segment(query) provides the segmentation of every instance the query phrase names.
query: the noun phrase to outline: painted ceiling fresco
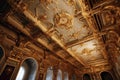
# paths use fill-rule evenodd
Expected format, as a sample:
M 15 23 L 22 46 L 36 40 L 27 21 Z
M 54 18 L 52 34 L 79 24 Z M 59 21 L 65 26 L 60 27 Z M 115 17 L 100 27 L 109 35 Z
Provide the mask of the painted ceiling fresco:
M 73 42 L 77 40 L 77 41 L 81 41 L 86 38 L 92 35 L 93 37 L 94 38 L 82 43 L 78 43 L 71 47 L 65 49 L 68 50 L 73 53 L 69 53 L 73 55 L 75 55 L 79 57 L 79 59 L 81 59 L 85 62 L 89 63 L 91 61 L 104 59 L 103 52 L 104 54 L 104 50 L 102 50 L 100 45 L 99 44 L 98 40 L 95 39 L 93 35 L 94 35 L 92 30 L 88 24 L 86 20 L 82 14 L 81 7 L 79 3 L 79 0 L 26 0 L 22 1 L 24 2 L 28 9 L 31 14 L 36 17 L 47 30 L 48 31 L 54 31 L 53 35 L 56 35 L 57 40 L 58 40 L 62 43 L 64 47 L 66 47 L 65 45 L 69 43 Z
M 83 17 L 81 13 L 80 7 L 78 0 L 74 1 L 76 0 L 36 0 L 32 1 L 34 0 L 28 1 L 29 0 L 24 0 L 24 1 L 28 7 L 30 11 L 31 11 L 33 15 L 37 16 L 38 18 L 43 24 L 47 29 L 52 29 L 56 31 L 56 33 L 55 33 L 57 36 L 61 41 L 61 42 L 66 43 L 76 40 L 79 40 L 84 38 L 92 34 L 92 32 L 88 26 L 87 22 L 86 21 Z
M 94 60 L 98 60 L 104 57 L 100 54 L 104 52 L 103 51 L 101 47 L 100 45 L 99 47 L 99 44 L 97 40 L 93 39 L 94 40 L 91 40 L 87 42 L 73 46 L 74 47 L 69 48 L 71 51 L 84 59 L 84 61 L 89 62 Z

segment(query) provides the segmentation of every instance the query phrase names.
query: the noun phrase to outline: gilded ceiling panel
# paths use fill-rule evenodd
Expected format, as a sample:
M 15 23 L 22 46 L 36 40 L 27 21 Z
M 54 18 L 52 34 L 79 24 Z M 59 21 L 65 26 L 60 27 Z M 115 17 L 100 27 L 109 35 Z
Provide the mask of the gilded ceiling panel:
M 82 58 L 87 62 L 89 62 L 95 60 L 103 59 L 103 55 L 100 53 L 103 53 L 103 51 L 97 40 L 93 39 L 94 40 L 91 40 L 87 42 L 73 46 L 74 47 L 69 48 L 71 51 Z
M 81 10 L 78 0 L 38 0 L 30 1 L 26 0 L 24 1 L 28 7 L 28 9 L 32 12 L 34 16 L 38 16 L 37 17 L 48 30 L 52 28 L 55 32 L 54 34 L 58 36 L 57 37 L 64 43 L 67 43 L 75 40 L 79 40 L 84 38 L 92 34 L 92 31 L 90 30 L 88 25 L 86 21 L 83 17 L 81 13 Z

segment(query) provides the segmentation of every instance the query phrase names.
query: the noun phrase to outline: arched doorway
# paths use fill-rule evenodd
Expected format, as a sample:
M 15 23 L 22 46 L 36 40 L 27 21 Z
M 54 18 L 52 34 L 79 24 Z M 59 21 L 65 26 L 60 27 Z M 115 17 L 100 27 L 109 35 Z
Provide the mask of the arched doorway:
M 83 76 L 83 80 L 91 80 L 91 78 L 89 74 L 84 74 Z
M 101 75 L 102 80 L 113 80 L 113 78 L 109 72 L 102 72 Z
M 4 55 L 4 52 L 1 46 L 0 49 L 0 61 Z
M 19 71 L 17 75 L 16 80 L 35 80 L 37 70 L 38 66 L 37 62 L 33 59 L 29 58 L 30 59 L 26 59 L 22 64 L 20 67 Z

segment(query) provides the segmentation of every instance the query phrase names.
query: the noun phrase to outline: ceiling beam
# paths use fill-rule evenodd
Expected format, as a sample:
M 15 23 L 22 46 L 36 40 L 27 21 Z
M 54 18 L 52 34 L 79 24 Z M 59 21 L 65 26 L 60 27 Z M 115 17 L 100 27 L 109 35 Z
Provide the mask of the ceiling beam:
M 80 40 L 76 40 L 68 43 L 65 45 L 67 49 L 68 48 L 73 47 L 73 46 L 84 43 L 85 42 L 89 41 L 95 38 L 92 34 L 91 36 L 89 36 Z

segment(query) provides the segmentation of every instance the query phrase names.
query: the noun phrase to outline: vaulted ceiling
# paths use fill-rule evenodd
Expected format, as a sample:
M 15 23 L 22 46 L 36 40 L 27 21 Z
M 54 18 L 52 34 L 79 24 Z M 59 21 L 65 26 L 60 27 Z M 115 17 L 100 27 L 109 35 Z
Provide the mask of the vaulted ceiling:
M 8 3 L 10 7 L 8 11 L 10 12 L 5 15 L 5 18 L 3 18 L 3 22 L 13 26 L 9 27 L 25 35 L 31 39 L 33 40 L 31 41 L 36 43 L 36 45 L 39 44 L 51 51 L 51 54 L 47 55 L 49 56 L 52 54 L 54 54 L 64 60 L 73 65 L 77 68 L 84 68 L 82 67 L 88 68 L 92 66 L 108 65 L 108 62 L 107 53 L 105 49 L 104 40 L 105 40 L 104 35 L 105 34 L 104 30 L 109 29 L 108 27 L 104 28 L 103 26 L 105 26 L 113 23 L 111 18 L 109 15 L 110 13 L 108 9 L 107 11 L 107 7 L 103 7 L 107 4 L 114 2 L 114 0 L 17 0 L 9 0 Z M 99 4 L 101 5 L 96 5 Z M 103 10 L 106 9 L 105 11 Z

